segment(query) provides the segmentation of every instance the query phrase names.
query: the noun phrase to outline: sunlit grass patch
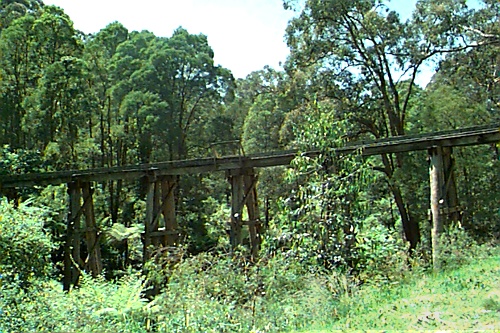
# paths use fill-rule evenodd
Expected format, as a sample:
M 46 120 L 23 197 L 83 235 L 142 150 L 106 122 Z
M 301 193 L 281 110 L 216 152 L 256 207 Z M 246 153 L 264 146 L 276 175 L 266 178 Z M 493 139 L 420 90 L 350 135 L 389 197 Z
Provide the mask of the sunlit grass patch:
M 475 332 L 485 330 L 489 331 L 500 332 L 500 256 L 497 248 L 493 257 L 477 260 L 470 264 L 455 270 L 447 271 L 437 274 L 416 274 L 403 283 L 383 286 L 363 286 L 356 294 L 339 299 L 339 307 L 350 308 L 348 312 L 327 329 L 305 330 L 301 332 L 332 332 L 350 330 L 368 332 L 402 330 L 420 332 L 426 331 L 453 332 Z

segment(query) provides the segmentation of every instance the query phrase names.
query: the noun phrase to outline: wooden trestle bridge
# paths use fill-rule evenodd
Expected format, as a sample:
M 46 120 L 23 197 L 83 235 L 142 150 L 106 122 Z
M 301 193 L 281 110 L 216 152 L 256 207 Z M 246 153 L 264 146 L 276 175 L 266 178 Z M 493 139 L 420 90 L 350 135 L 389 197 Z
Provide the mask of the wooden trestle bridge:
M 66 290 L 78 280 L 79 267 L 83 267 L 94 275 L 100 274 L 102 270 L 98 228 L 96 223 L 92 196 L 94 183 L 115 180 L 143 180 L 147 186 L 145 228 L 143 238 L 145 260 L 150 258 L 155 247 L 176 245 L 178 238 L 174 192 L 180 175 L 215 172 L 225 172 L 231 188 L 230 244 L 233 248 L 242 243 L 242 227 L 248 227 L 252 255 L 256 257 L 260 243 L 260 225 L 256 187 L 257 179 L 256 168 L 288 165 L 299 154 L 311 157 L 321 156 L 321 151 L 300 152 L 293 150 L 261 154 L 241 155 L 154 163 L 138 165 L 80 170 L 0 176 L 0 190 L 52 185 L 67 184 L 69 199 L 69 210 L 67 222 L 67 237 L 64 249 L 64 286 Z M 344 154 L 358 152 L 365 156 L 423 150 L 428 150 L 431 163 L 431 198 L 440 198 L 449 178 L 449 173 L 442 169 L 453 164 L 449 162 L 452 147 L 467 146 L 500 142 L 500 123 L 425 134 L 403 136 L 380 140 L 356 142 L 333 150 L 333 154 Z M 439 220 L 446 208 L 436 202 L 431 202 L 431 211 L 433 218 Z M 88 254 L 85 260 L 81 259 L 80 246 L 84 239 Z M 242 221 L 243 211 L 246 205 L 249 220 Z M 84 216 L 84 226 L 80 223 Z

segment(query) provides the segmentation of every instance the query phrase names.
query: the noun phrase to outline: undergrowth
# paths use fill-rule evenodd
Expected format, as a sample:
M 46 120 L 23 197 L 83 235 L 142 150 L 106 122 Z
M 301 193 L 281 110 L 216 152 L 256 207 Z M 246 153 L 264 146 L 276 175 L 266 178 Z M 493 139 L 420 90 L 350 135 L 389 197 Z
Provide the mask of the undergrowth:
M 489 249 L 482 247 L 485 253 L 469 258 L 466 263 L 461 255 L 462 267 L 455 266 L 437 274 L 430 273 L 412 274 L 403 280 L 382 286 L 378 285 L 365 285 L 350 296 L 337 299 L 338 308 L 349 308 L 335 322 L 325 325 L 316 326 L 316 331 L 309 328 L 299 332 L 329 332 L 351 330 L 398 330 L 431 331 L 435 330 L 456 331 L 464 331 L 491 330 L 500 333 L 500 252 L 499 248 Z
M 0 332 L 253 332 L 312 332 L 310 328 L 316 328 L 317 332 L 352 329 L 367 330 L 417 330 L 500 329 L 498 325 L 500 310 L 500 250 L 496 247 L 479 246 L 458 232 L 448 234 L 449 251 L 444 271 L 438 274 L 429 273 L 425 265 L 412 264 L 413 269 L 405 268 L 399 252 L 381 259 L 385 261 L 384 269 L 379 271 L 366 270 L 360 274 L 353 275 L 344 270 L 325 271 L 313 266 L 302 264 L 282 253 L 262 258 L 258 263 L 252 263 L 243 256 L 203 253 L 163 267 L 155 278 L 157 283 L 163 283 L 159 294 L 152 298 L 147 292 L 152 282 L 138 272 L 130 272 L 121 279 L 114 282 L 83 276 L 82 285 L 65 294 L 60 284 L 52 280 L 34 279 L 29 287 L 16 285 L 15 280 L 3 282 L 0 297 Z

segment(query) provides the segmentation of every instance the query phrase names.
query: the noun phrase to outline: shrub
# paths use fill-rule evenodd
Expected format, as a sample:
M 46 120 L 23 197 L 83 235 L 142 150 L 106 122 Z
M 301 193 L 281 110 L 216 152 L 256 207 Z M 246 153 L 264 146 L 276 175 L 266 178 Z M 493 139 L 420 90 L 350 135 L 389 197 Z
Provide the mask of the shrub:
M 440 255 L 442 267 L 446 269 L 453 269 L 469 263 L 474 258 L 478 256 L 480 248 L 480 245 L 458 224 L 453 224 L 445 228 L 445 229 L 440 238 Z
M 0 200 L 0 272 L 2 272 L 3 278 L 7 283 L 16 282 L 22 287 L 27 287 L 33 279 L 46 277 L 50 275 L 52 269 L 52 265 L 50 261 L 50 254 L 55 245 L 52 241 L 49 233 L 44 230 L 44 223 L 50 218 L 47 210 L 31 206 L 29 202 L 20 203 L 17 208 L 6 200 Z
M 10 289 L 10 293 L 4 296 L 10 297 L 10 303 L 3 306 L 3 314 L 0 318 L 0 327 L 9 332 L 76 332 L 80 333 L 93 332 L 145 332 L 148 320 L 145 300 L 141 297 L 142 287 L 142 279 L 133 274 L 114 283 L 101 279 L 92 279 L 84 274 L 81 286 L 68 293 L 63 292 L 60 284 L 54 281 L 35 281 L 29 290 L 15 294 L 15 287 Z

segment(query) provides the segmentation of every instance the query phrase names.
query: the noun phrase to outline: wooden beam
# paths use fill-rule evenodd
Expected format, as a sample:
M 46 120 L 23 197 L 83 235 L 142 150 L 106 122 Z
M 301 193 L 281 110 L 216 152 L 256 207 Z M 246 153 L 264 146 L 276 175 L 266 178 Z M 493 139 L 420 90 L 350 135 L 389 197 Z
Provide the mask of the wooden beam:
M 442 147 L 443 165 L 443 176 L 444 174 L 443 192 L 445 207 L 442 208 L 448 212 L 445 216 L 446 218 L 446 223 L 455 222 L 459 222 L 461 219 L 461 210 L 459 206 L 458 194 L 455 175 L 454 170 L 454 161 L 452 147 Z
M 71 285 L 77 285 L 79 280 L 81 266 L 80 243 L 80 218 L 82 213 L 81 198 L 81 188 L 79 182 L 68 183 L 69 207 L 68 218 L 68 225 L 66 238 L 66 242 L 64 246 L 64 266 L 63 289 L 67 291 L 71 288 Z
M 38 173 L 19 175 L 0 175 L 0 188 L 27 187 L 53 185 L 64 183 L 69 183 L 76 180 L 87 182 L 93 181 L 97 182 L 121 179 L 138 179 L 153 171 L 158 176 L 193 174 L 209 172 L 288 165 L 298 155 L 317 157 L 323 153 L 319 151 L 300 152 L 296 150 L 288 150 L 261 154 L 256 154 L 245 156 L 229 156 L 218 158 L 205 158 L 127 166 L 81 170 L 74 170 L 44 173 Z M 332 150 L 331 154 L 344 154 L 358 151 L 365 156 L 421 150 L 426 150 L 436 147 L 455 147 L 495 143 L 500 141 L 500 124 L 492 124 L 485 126 L 479 126 L 463 129 L 415 135 L 395 137 L 373 141 L 366 141 L 354 142 L 343 147 Z

